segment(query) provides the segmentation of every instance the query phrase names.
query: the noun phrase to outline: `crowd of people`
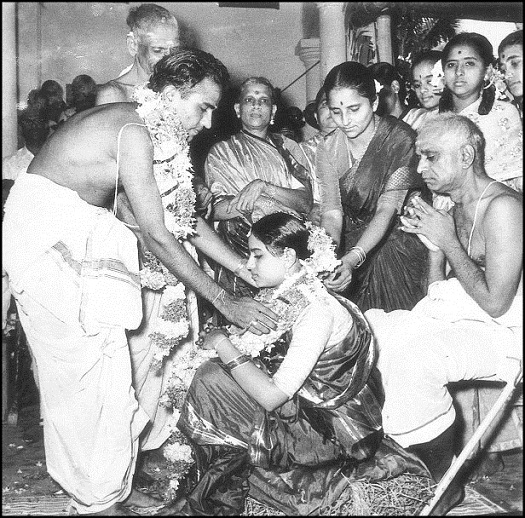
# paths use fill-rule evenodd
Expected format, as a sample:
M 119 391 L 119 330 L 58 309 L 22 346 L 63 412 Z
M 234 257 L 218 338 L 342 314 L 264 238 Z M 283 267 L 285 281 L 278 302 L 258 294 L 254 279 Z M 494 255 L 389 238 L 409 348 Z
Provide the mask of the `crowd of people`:
M 76 514 L 129 515 L 131 506 L 158 507 L 161 515 L 241 515 L 248 495 L 289 514 L 314 514 L 333 503 L 348 485 L 358 480 L 377 481 L 410 472 L 440 482 L 457 452 L 456 412 L 448 384 L 464 380 L 506 380 L 522 360 L 523 181 L 522 150 L 522 30 L 511 33 L 500 43 L 496 61 L 491 43 L 480 33 L 458 33 L 440 50 L 430 49 L 412 58 L 410 84 L 418 105 L 408 101 L 404 80 L 392 64 L 343 62 L 328 72 L 316 97 L 303 111 L 283 107 L 279 89 L 263 76 L 250 76 L 234 89 L 226 66 L 211 54 L 181 44 L 177 19 L 170 11 L 152 3 L 130 8 L 126 44 L 134 63 L 101 86 L 86 74 L 73 79 L 66 104 L 60 84 L 50 80 L 31 93 L 19 123 L 23 147 L 3 163 L 3 190 L 9 191 L 3 216 L 3 320 L 12 294 L 30 349 L 40 400 L 48 472 L 68 493 Z M 172 492 L 160 498 L 137 489 L 145 452 L 161 448 L 173 470 Z M 463 481 L 457 478 L 433 511 L 442 515 L 464 499 Z M 231 115 L 231 132 L 218 139 L 198 140 L 216 126 L 215 111 Z M 517 446 L 508 421 L 488 446 L 491 452 Z M 318 132 L 305 141 L 300 131 L 305 122 Z M 489 405 L 496 393 L 489 388 L 479 396 Z

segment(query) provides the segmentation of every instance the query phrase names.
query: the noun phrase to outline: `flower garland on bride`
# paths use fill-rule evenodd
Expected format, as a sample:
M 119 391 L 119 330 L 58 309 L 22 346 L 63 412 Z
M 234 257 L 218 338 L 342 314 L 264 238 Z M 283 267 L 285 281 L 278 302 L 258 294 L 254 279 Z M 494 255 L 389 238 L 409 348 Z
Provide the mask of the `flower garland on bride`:
M 195 232 L 195 195 L 192 184 L 193 173 L 189 153 L 188 134 L 176 112 L 163 95 L 142 85 L 135 88 L 131 99 L 139 104 L 136 111 L 143 120 L 154 146 L 154 175 L 161 197 L 164 209 L 164 220 L 167 228 L 178 240 L 182 241 Z M 185 287 L 150 251 L 144 251 L 143 267 L 140 272 L 141 285 L 156 291 L 163 290 L 162 306 L 153 331 L 150 335 L 154 349 L 151 365 L 151 369 L 158 369 L 162 366 L 163 360 L 188 334 L 190 326 L 187 312 Z
M 278 328 L 264 335 L 257 335 L 232 325 L 227 328 L 231 342 L 244 354 L 249 354 L 255 358 L 265 351 L 271 351 L 275 344 L 293 325 L 302 311 L 307 307 L 314 298 L 320 296 L 322 283 L 318 276 L 331 272 L 342 262 L 335 257 L 335 245 L 324 229 L 307 222 L 306 226 L 309 231 L 308 249 L 312 252 L 312 256 L 301 262 L 302 267 L 300 271 L 286 279 L 279 287 L 261 289 L 255 298 L 279 315 Z M 170 479 L 167 497 L 174 500 L 180 480 L 185 477 L 194 462 L 191 449 L 185 437 L 177 428 L 177 424 L 185 397 L 197 369 L 204 361 L 218 355 L 214 350 L 199 349 L 191 351 L 177 361 L 177 365 L 173 369 L 168 388 L 162 398 L 162 403 L 174 410 L 170 426 L 172 433 L 163 450 L 164 455 L 168 461 L 170 469 Z

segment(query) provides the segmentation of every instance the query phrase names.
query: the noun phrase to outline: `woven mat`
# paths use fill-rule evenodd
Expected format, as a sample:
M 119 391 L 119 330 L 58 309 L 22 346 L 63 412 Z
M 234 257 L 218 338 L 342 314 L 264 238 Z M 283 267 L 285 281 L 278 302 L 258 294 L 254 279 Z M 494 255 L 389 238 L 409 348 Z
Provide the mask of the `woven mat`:
M 8 498 L 2 498 L 2 516 L 25 516 L 29 515 L 42 516 L 67 516 L 70 499 L 67 495 L 41 495 L 32 497 L 22 496 L 11 496 Z
M 501 507 L 476 491 L 475 489 L 467 485 L 465 489 L 466 491 L 466 496 L 462 504 L 452 509 L 447 515 L 448 516 L 488 515 L 486 514 L 504 513 L 508 511 Z
M 67 510 L 69 502 L 69 498 L 65 495 L 58 495 L 56 496 L 47 495 L 43 496 L 35 496 L 30 498 L 21 496 L 10 496 L 9 499 L 2 498 L 2 516 L 26 516 L 30 515 L 39 516 L 68 516 Z M 463 503 L 448 513 L 448 516 L 475 516 L 499 513 L 503 513 L 507 511 L 479 493 L 471 487 L 467 485 L 466 490 L 466 497 Z M 275 514 L 270 509 L 250 498 L 249 503 L 247 507 L 250 512 L 247 516 L 270 516 Z

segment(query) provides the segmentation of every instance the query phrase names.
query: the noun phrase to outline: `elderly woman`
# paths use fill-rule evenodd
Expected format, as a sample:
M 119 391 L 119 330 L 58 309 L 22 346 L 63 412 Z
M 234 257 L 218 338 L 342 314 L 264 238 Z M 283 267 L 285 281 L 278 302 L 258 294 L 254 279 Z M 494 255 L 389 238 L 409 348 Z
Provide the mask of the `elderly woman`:
M 217 222 L 217 229 L 221 237 L 238 253 L 247 258 L 248 254 L 247 238 L 250 225 L 265 215 L 281 211 L 305 215 L 311 210 L 312 194 L 307 159 L 302 150 L 296 142 L 280 134 L 268 131 L 276 112 L 274 88 L 265 77 L 250 77 L 241 84 L 239 97 L 233 107 L 242 125 L 242 130 L 227 140 L 217 143 L 211 148 L 205 163 L 205 173 L 206 181 L 214 196 L 212 219 Z M 229 271 L 218 266 L 215 279 L 226 289 L 240 295 L 252 295 L 254 290 Z

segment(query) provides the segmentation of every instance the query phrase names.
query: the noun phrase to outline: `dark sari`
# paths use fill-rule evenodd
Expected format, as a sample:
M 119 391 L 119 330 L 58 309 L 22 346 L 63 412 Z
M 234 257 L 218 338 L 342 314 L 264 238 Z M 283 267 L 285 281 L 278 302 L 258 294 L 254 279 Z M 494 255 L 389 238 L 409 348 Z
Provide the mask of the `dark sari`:
M 343 229 L 341 248 L 345 253 L 355 246 L 375 215 L 380 195 L 389 191 L 408 190 L 406 200 L 417 192 L 429 201 L 429 192 L 416 170 L 417 162 L 414 146 L 416 134 L 407 124 L 393 117 L 380 117 L 377 130 L 360 162 L 351 164 L 344 140 L 347 136 L 339 129 L 328 135 L 320 145 L 319 175 L 321 196 L 321 211 L 338 208 L 343 211 Z M 353 271 L 352 281 L 344 294 L 364 312 L 371 308 L 380 308 L 388 312 L 398 309 L 410 310 L 426 293 L 426 275 L 427 249 L 416 236 L 399 230 L 399 215 L 395 215 L 384 237 L 368 255 L 364 264 Z M 338 181 L 339 193 L 333 193 Z
M 193 515 L 238 515 L 243 511 L 245 498 L 249 495 L 288 514 L 303 515 L 318 512 L 321 507 L 334 503 L 351 481 L 362 479 L 378 480 L 408 472 L 429 476 L 420 462 L 405 452 L 392 440 L 383 438 L 381 419 L 382 389 L 375 364 L 376 352 L 368 324 L 358 309 L 342 297 L 336 296 L 352 315 L 354 324 L 345 338 L 333 347 L 322 353 L 299 393 L 270 413 L 243 391 L 220 361 L 209 360 L 198 369 L 183 406 L 178 427 L 189 439 L 197 459 L 194 485 L 177 505 L 177 513 Z M 274 373 L 282 361 L 291 339 L 290 334 L 276 344 L 270 355 L 261 359 L 259 365 L 269 374 Z

